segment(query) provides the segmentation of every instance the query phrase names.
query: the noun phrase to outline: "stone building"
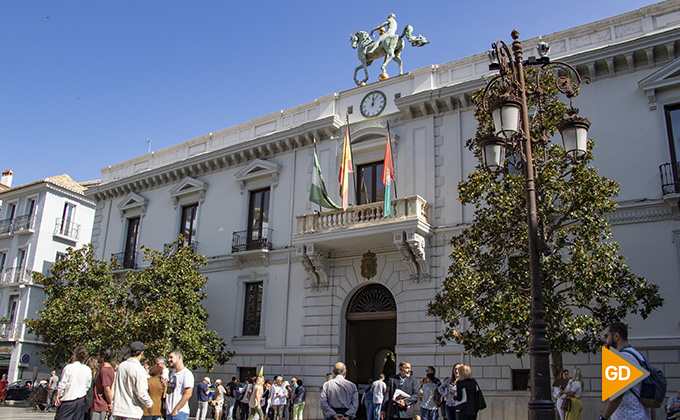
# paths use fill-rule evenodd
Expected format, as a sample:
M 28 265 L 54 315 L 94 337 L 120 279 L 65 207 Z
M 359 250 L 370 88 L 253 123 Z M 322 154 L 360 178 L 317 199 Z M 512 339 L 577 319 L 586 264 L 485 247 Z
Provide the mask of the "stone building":
M 68 247 L 78 248 L 90 242 L 95 212 L 94 201 L 84 196 L 84 190 L 92 183 L 77 183 L 67 175 L 54 176 L 11 188 L 11 171 L 4 171 L 2 182 L 6 188 L 0 189 L 0 198 L 2 205 L 0 212 L 0 373 L 7 373 L 9 381 L 34 379 L 34 373 L 49 374 L 49 368 L 40 363 L 42 356 L 38 352 L 45 346 L 40 340 L 28 332 L 23 319 L 37 317 L 37 311 L 41 309 L 45 298 L 42 286 L 35 283 L 29 272 L 34 271 L 47 275 L 53 262 L 65 254 Z
M 491 74 L 485 52 L 476 55 L 419 69 L 398 77 L 325 96 L 105 168 L 100 185 L 86 193 L 97 203 L 93 238 L 98 258 L 119 257 L 124 269 L 140 268 L 139 245 L 160 249 L 181 235 L 210 261 L 206 267 L 209 323 L 237 354 L 228 364 L 216 368 L 217 376 L 250 375 L 262 366 L 266 375 L 300 376 L 310 387 L 307 417 L 319 418 L 316 391 L 335 360 L 345 360 L 352 380 L 363 384 L 381 372 L 393 370 L 395 362 L 409 359 L 417 376 L 423 376 L 425 365 L 435 365 L 443 378 L 458 360 L 470 363 L 491 404 L 481 418 L 522 418 L 526 415 L 528 360 L 510 355 L 475 359 L 454 342 L 442 348 L 434 343 L 442 325 L 425 311 L 447 273 L 450 239 L 469 223 L 474 212 L 458 202 L 456 186 L 478 163 L 464 145 L 477 128 L 470 96 Z M 595 163 L 601 174 L 620 182 L 619 208 L 610 218 L 615 237 L 634 272 L 660 285 L 667 304 L 645 321 L 630 317 L 632 342 L 667 372 L 671 392 L 680 387 L 680 318 L 672 303 L 680 297 L 680 229 L 677 139 L 680 132 L 680 3 L 670 0 L 612 18 L 542 36 L 552 47 L 551 57 L 570 63 L 591 80 L 574 103 L 593 123 L 589 135 L 596 140 Z M 313 171 L 313 142 L 316 138 L 320 165 L 333 200 L 337 200 L 339 162 L 348 111 L 355 169 L 350 208 L 346 212 L 321 210 L 308 200 Z M 600 406 L 600 355 L 566 355 L 566 366 L 581 366 L 586 377 L 586 417 L 595 415 Z M 382 168 L 388 121 L 391 131 L 397 190 L 392 216 L 382 217 Z M 527 56 L 539 39 L 523 40 Z

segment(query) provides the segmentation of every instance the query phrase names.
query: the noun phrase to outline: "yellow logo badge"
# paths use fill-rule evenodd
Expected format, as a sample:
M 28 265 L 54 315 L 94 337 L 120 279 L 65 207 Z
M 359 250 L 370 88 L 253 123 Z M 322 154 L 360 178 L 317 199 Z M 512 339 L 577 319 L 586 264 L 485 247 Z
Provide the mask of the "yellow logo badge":
M 621 353 L 614 349 L 608 349 L 602 346 L 602 402 L 608 399 L 613 400 L 647 377 L 650 373 L 636 363 L 629 363 L 626 359 L 622 358 Z

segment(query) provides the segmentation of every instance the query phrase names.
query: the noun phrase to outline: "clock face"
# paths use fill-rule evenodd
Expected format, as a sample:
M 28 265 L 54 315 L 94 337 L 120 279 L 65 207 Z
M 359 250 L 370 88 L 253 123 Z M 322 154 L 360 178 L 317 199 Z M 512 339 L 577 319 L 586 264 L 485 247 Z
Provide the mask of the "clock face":
M 368 93 L 362 100 L 360 105 L 360 109 L 361 113 L 364 117 L 369 118 L 377 116 L 382 113 L 386 106 L 386 95 L 382 92 L 378 90 L 375 90 Z

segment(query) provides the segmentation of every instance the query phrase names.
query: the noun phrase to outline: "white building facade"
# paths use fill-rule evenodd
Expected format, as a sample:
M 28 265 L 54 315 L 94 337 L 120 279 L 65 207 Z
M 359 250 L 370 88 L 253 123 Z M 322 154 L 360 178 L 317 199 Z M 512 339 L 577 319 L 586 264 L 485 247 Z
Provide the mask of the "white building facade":
M 244 377 L 263 366 L 265 375 L 299 376 L 309 385 L 307 418 L 319 418 L 316 391 L 336 360 L 346 361 L 349 379 L 364 384 L 381 372 L 390 372 L 401 359 L 411 361 L 416 376 L 423 376 L 426 365 L 434 365 L 445 378 L 455 362 L 469 362 L 490 403 L 480 418 L 521 418 L 526 417 L 528 360 L 509 355 L 476 359 L 454 342 L 442 348 L 434 343 L 442 325 L 425 313 L 448 271 L 449 240 L 472 221 L 473 211 L 457 201 L 457 186 L 478 164 L 464 144 L 477 130 L 471 96 L 491 74 L 485 54 L 481 54 L 413 71 L 405 75 L 327 96 L 102 169 L 102 183 L 86 193 L 97 203 L 93 238 L 98 258 L 109 259 L 114 253 L 128 270 L 140 267 L 139 245 L 161 250 L 181 233 L 209 261 L 205 271 L 209 327 L 216 330 L 237 354 L 229 363 L 214 370 L 223 380 L 235 375 Z M 680 314 L 673 303 L 680 297 L 680 232 L 678 159 L 680 126 L 680 3 L 667 1 L 626 14 L 542 37 L 552 45 L 551 58 L 569 62 L 590 80 L 574 103 L 593 123 L 589 135 L 596 140 L 595 163 L 601 174 L 620 182 L 619 208 L 610 218 L 615 237 L 634 272 L 659 285 L 667 304 L 646 320 L 630 318 L 632 342 L 669 376 L 669 391 L 680 389 Z M 347 111 L 349 115 L 355 173 L 348 211 L 322 211 L 308 200 L 312 174 L 313 140 L 317 141 L 319 160 L 331 197 L 338 202 L 338 172 Z M 565 355 L 566 368 L 581 367 L 586 378 L 585 416 L 595 416 L 601 406 L 600 355 Z M 397 190 L 391 217 L 382 217 L 382 168 L 388 121 L 391 131 Z M 373 95 L 386 101 L 372 116 L 361 103 Z M 528 56 L 537 39 L 522 40 Z
M 68 247 L 78 248 L 90 242 L 94 217 L 94 202 L 83 194 L 86 188 L 66 175 L 58 175 L 0 191 L 2 206 L 0 216 L 0 373 L 7 373 L 9 381 L 34 379 L 34 373 L 49 374 L 49 367 L 41 364 L 43 343 L 27 330 L 24 319 L 38 317 L 37 311 L 41 309 L 45 298 L 43 287 L 34 282 L 30 272 L 35 271 L 47 276 L 52 263 L 66 253 Z

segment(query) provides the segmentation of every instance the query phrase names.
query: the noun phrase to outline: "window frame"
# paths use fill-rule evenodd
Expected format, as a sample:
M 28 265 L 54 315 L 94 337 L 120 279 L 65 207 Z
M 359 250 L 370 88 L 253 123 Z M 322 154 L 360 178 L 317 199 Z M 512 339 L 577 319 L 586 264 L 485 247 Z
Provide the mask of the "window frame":
M 258 337 L 262 335 L 264 299 L 264 281 L 261 280 L 244 282 L 243 307 L 243 316 L 241 328 L 241 337 Z M 257 333 L 254 333 L 254 327 L 252 332 L 247 330 L 247 323 L 254 322 L 256 321 L 251 318 L 250 314 L 252 306 L 249 302 L 249 293 L 252 287 L 257 287 L 259 284 L 259 297 L 255 297 L 258 301 L 255 304 L 256 308 L 255 308 L 257 320 Z
M 382 181 L 382 177 L 384 165 L 384 160 L 361 164 L 356 164 L 356 183 L 355 187 L 356 195 L 356 201 L 357 205 L 377 203 L 378 202 L 384 201 L 385 187 Z M 362 191 L 362 180 L 366 178 L 363 175 L 366 169 L 371 169 L 372 182 L 370 186 L 370 191 L 368 191 L 370 196 L 364 203 Z M 379 191 L 378 186 L 382 185 L 382 199 L 379 199 Z

